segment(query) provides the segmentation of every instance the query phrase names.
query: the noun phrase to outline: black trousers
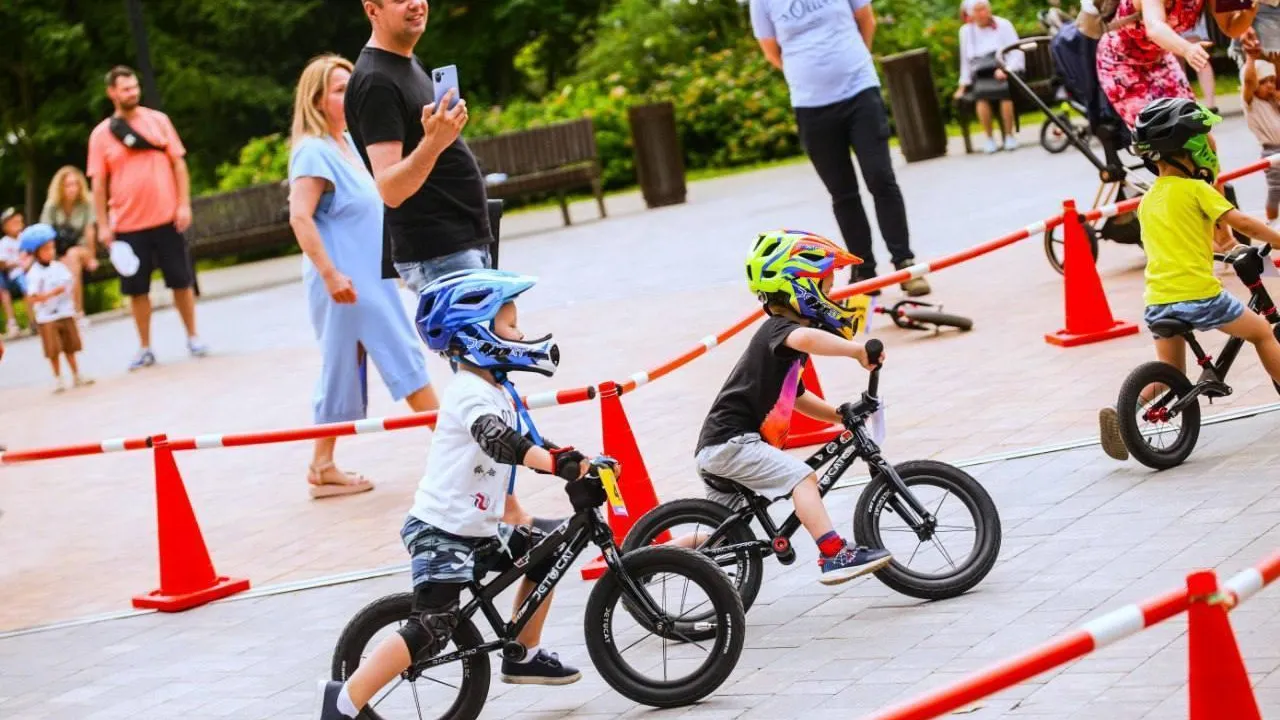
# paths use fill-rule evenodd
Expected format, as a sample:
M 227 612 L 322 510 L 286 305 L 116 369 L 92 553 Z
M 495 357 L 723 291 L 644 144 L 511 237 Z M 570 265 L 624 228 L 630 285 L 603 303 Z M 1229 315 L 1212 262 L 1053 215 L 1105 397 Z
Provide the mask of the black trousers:
M 894 262 L 899 263 L 914 257 L 909 245 L 909 234 L 904 201 L 893 170 L 888 139 L 890 135 L 887 113 L 878 87 L 872 87 L 842 102 L 815 108 L 794 108 L 801 144 L 831 196 L 834 214 L 847 248 L 864 262 L 854 268 L 855 277 L 865 278 L 877 274 L 870 225 L 860 196 L 858 178 L 850 152 L 852 148 L 865 181 L 874 200 L 879 229 Z

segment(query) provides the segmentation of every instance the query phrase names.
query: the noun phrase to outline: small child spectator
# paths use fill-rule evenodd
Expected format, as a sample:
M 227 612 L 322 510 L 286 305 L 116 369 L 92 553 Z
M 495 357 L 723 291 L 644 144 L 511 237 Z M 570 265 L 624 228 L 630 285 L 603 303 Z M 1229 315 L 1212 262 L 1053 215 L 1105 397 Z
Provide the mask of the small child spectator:
M 49 359 L 55 378 L 55 393 L 63 392 L 66 388 L 61 372 L 60 357 L 65 355 L 75 387 L 92 384 L 93 380 L 81 376 L 75 356 L 82 349 L 72 294 L 74 281 L 66 266 L 55 259 L 55 241 L 58 233 L 49 224 L 37 223 L 23 230 L 19 238 L 21 249 L 33 256 L 34 260 L 26 276 L 28 301 L 38 325 L 45 355 Z
M 1261 48 L 1254 42 L 1244 47 L 1246 61 L 1242 69 L 1241 93 L 1247 125 L 1262 146 L 1261 156 L 1265 158 L 1280 152 L 1280 104 L 1278 104 L 1275 66 L 1261 58 Z M 1266 202 L 1266 216 L 1268 221 L 1275 221 L 1280 215 L 1280 169 L 1273 166 L 1265 172 L 1268 188 Z
M 11 339 L 17 337 L 19 330 L 13 301 L 24 297 L 23 284 L 23 273 L 18 236 L 24 228 L 24 216 L 12 206 L 0 213 L 0 231 L 3 235 L 0 239 L 0 304 L 5 314 L 5 337 Z

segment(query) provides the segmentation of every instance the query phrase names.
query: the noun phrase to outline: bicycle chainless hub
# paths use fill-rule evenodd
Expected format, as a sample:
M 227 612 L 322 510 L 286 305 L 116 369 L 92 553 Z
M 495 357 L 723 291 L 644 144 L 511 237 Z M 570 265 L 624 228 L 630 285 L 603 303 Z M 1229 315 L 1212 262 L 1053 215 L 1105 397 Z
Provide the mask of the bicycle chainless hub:
M 772 540 L 772 548 L 776 556 L 781 563 L 785 565 L 789 565 L 793 563 L 796 558 L 794 550 L 788 538 L 779 535 Z
M 504 659 L 514 662 L 519 662 L 524 660 L 527 654 L 527 649 L 520 643 L 516 641 L 508 641 L 503 644 L 502 653 Z

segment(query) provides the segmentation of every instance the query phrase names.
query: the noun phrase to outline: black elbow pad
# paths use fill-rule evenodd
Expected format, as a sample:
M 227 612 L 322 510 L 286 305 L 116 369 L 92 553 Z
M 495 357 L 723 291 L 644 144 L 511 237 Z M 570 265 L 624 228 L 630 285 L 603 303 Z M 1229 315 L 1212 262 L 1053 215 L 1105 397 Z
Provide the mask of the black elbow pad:
M 472 425 L 470 430 L 473 437 L 485 453 L 498 463 L 510 465 L 520 465 L 529 451 L 535 444 L 526 437 L 519 434 L 498 416 L 493 414 L 487 414 L 478 418 Z

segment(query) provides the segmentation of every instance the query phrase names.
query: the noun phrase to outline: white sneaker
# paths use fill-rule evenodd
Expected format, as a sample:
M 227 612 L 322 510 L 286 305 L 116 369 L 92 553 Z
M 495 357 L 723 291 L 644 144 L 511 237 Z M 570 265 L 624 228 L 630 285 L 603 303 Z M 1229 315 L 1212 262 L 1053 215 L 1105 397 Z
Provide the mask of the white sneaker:
M 1017 139 L 1013 135 L 1005 136 L 1004 149 L 1007 151 L 1012 151 L 1018 149 L 1018 144 Z
M 20 331 L 16 321 L 9 321 L 7 324 L 6 331 L 4 337 L 11 340 L 18 338 Z
M 193 336 L 188 338 L 188 349 L 190 354 L 194 357 L 201 358 L 210 355 L 210 348 L 197 337 Z
M 988 137 L 984 149 L 984 154 L 995 154 L 999 149 L 997 142 L 993 137 Z
M 56 379 L 53 392 L 56 394 L 64 393 L 67 388 L 64 380 L 60 375 Z
M 73 381 L 74 387 L 82 387 L 92 385 L 95 383 L 95 379 L 84 375 L 76 375 Z

